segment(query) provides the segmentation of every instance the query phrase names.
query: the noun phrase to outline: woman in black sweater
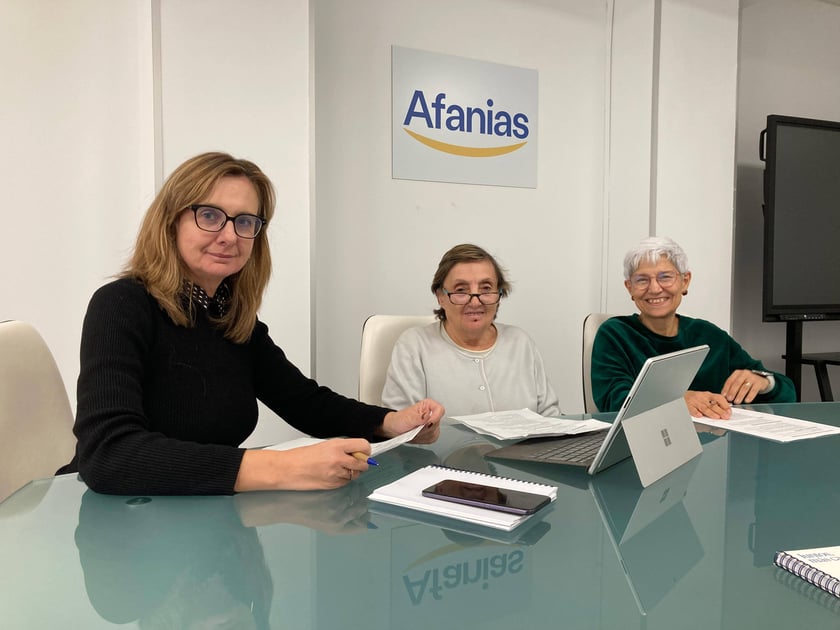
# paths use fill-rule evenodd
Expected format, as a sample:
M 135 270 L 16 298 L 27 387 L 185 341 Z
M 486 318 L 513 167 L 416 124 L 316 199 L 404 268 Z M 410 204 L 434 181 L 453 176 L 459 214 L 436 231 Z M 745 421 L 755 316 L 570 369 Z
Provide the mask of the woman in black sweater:
M 420 425 L 427 425 L 412 441 L 426 444 L 437 439 L 443 407 L 429 399 L 399 411 L 368 405 L 342 396 L 304 376 L 272 341 L 265 326 L 256 316 L 272 268 L 265 228 L 274 214 L 273 185 L 255 164 L 220 153 L 206 153 L 188 160 L 172 173 L 146 213 L 133 255 L 121 278 L 100 288 L 91 299 L 83 326 L 75 433 L 78 440 L 75 458 L 58 473 L 78 471 L 92 490 L 116 494 L 220 494 L 263 489 L 328 489 L 342 486 L 369 467 L 364 459 L 353 455 L 370 453 L 370 441 L 392 437 Z M 258 399 L 296 428 L 316 437 L 355 436 L 284 451 L 246 450 L 238 446 L 256 427 Z

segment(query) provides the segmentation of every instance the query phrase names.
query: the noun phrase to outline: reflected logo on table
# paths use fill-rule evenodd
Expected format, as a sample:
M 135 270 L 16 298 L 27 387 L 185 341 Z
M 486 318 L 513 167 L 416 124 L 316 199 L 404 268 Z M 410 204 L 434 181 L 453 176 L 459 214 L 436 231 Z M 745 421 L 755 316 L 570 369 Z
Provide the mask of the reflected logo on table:
M 401 577 L 412 605 L 417 605 L 421 603 L 428 592 L 434 600 L 443 600 L 445 591 L 473 585 L 482 590 L 486 590 L 492 580 L 522 572 L 524 561 L 524 554 L 520 549 L 509 553 L 497 554 L 468 561 L 449 563 L 443 566 L 424 570 L 421 577 L 413 579 L 406 573 Z
M 403 121 L 404 131 L 417 141 L 435 150 L 463 157 L 495 157 L 513 152 L 525 146 L 530 133 L 528 116 L 523 112 L 512 113 L 502 109 L 494 109 L 495 103 L 492 98 L 487 98 L 485 106 L 465 106 L 454 103 L 446 103 L 446 92 L 439 92 L 430 104 L 422 90 L 415 90 L 409 104 Z M 452 143 L 441 141 L 408 128 L 414 120 L 425 125 L 426 130 L 434 132 L 450 132 L 522 140 L 517 142 L 492 146 L 471 146 L 460 143 Z

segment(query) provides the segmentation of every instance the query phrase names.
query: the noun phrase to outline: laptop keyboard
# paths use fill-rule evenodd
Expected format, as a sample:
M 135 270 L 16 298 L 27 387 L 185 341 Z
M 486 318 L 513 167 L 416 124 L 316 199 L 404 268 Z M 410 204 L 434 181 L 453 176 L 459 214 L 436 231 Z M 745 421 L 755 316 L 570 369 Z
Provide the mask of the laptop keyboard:
M 602 431 L 586 436 L 570 439 L 560 444 L 553 444 L 543 450 L 532 453 L 532 459 L 546 461 L 559 461 L 575 463 L 591 462 L 605 438 L 606 432 Z

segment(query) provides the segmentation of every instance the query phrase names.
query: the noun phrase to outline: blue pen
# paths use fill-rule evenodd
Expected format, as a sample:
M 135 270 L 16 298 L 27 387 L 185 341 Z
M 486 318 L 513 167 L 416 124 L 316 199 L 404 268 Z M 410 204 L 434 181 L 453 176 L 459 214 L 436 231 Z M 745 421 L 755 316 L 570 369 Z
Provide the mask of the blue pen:
M 361 461 L 366 461 L 369 465 L 374 466 L 378 466 L 378 462 L 372 458 L 368 457 L 366 454 L 359 452 L 353 452 L 352 456 Z

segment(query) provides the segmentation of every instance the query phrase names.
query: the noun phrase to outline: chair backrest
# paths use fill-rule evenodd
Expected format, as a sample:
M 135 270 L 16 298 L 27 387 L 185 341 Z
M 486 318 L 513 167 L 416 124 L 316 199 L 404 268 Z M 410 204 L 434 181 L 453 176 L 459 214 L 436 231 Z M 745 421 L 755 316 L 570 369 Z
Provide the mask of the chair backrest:
M 613 316 L 612 314 L 602 313 L 591 313 L 585 317 L 583 322 L 582 347 L 582 381 L 583 387 L 584 409 L 586 413 L 593 413 L 598 411 L 592 395 L 591 376 L 591 368 L 592 346 L 598 329 L 602 323 Z
M 34 479 L 53 475 L 60 466 L 69 462 L 74 452 L 75 438 L 72 432 L 73 416 L 64 383 L 53 357 L 44 340 L 31 325 L 20 321 L 2 321 L 0 325 L 0 501 L 19 488 Z
M 370 404 L 381 405 L 381 397 L 394 345 L 401 333 L 409 328 L 430 324 L 436 320 L 435 315 L 371 315 L 364 323 L 362 332 L 359 371 L 359 400 Z

